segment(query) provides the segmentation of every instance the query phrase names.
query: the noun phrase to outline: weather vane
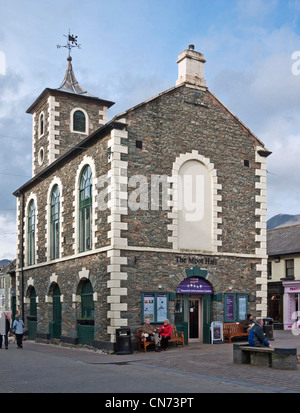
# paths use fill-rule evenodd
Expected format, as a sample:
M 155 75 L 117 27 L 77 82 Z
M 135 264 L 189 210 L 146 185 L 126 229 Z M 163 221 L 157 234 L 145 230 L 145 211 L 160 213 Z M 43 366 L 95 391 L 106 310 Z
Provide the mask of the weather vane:
M 66 45 L 57 45 L 57 48 L 65 47 L 66 48 L 69 50 L 68 55 L 70 58 L 71 50 L 71 49 L 75 47 L 80 48 L 81 48 L 81 45 L 77 43 L 77 38 L 78 36 L 71 35 L 69 29 L 69 33 L 68 35 L 64 35 L 68 40 Z

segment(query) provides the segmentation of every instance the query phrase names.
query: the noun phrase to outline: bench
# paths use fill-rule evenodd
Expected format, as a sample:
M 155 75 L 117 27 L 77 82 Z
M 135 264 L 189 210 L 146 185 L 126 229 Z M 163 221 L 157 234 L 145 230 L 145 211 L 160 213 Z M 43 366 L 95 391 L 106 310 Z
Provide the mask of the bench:
M 233 362 L 237 364 L 250 364 L 252 365 L 270 367 L 275 369 L 290 370 L 297 370 L 297 349 L 289 347 L 276 348 L 264 347 L 251 347 L 246 344 L 237 343 L 233 345 Z
M 143 350 L 142 349 L 146 352 L 148 346 L 152 344 L 154 345 L 154 341 L 147 341 L 145 337 L 142 337 L 142 330 L 137 328 L 136 332 L 139 351 Z M 180 331 L 177 331 L 176 327 L 174 324 L 172 327 L 172 336 L 168 343 L 175 342 L 177 347 L 178 343 L 181 343 L 184 347 L 184 333 Z
M 233 337 L 248 337 L 248 332 L 245 332 L 244 328 L 243 327 L 243 323 L 235 322 L 231 322 L 233 323 L 223 323 L 223 341 L 226 342 L 231 342 Z

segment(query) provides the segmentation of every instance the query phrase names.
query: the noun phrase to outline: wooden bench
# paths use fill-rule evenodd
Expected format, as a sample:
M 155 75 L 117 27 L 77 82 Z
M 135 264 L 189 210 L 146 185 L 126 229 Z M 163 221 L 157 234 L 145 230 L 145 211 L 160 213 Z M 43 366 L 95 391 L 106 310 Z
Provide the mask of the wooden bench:
M 223 323 L 223 341 L 226 342 L 231 342 L 233 337 L 248 337 L 248 332 L 245 332 L 244 328 L 243 327 L 243 323 L 235 322 L 231 322 L 233 323 Z
M 259 366 L 271 367 L 275 369 L 289 370 L 293 370 L 297 369 L 297 349 L 289 347 L 276 348 L 264 347 L 251 347 L 246 344 L 233 344 L 233 362 L 239 364 L 249 364 Z
M 139 350 L 140 352 L 143 348 L 146 353 L 146 351 L 148 346 L 152 344 L 155 345 L 154 341 L 147 341 L 145 337 L 142 336 L 142 332 L 141 328 L 136 330 L 138 345 Z M 184 333 L 180 331 L 177 331 L 176 327 L 174 324 L 172 327 L 172 336 L 168 343 L 175 342 L 177 347 L 178 343 L 181 343 L 184 347 Z

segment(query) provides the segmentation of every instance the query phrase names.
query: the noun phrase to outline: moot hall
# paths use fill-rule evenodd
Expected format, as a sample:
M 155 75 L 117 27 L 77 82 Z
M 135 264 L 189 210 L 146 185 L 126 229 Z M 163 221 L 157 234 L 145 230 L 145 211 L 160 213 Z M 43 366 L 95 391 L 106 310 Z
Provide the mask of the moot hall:
M 18 235 L 16 272 L 17 310 L 22 314 L 31 339 L 57 341 L 74 344 L 86 344 L 109 350 L 115 348 L 117 328 L 130 328 L 134 344 L 136 331 L 148 316 L 154 324 L 160 325 L 166 317 L 184 333 L 186 342 L 210 342 L 211 321 L 243 321 L 247 313 L 263 317 L 267 316 L 266 190 L 266 159 L 270 153 L 259 139 L 208 89 L 204 76 L 205 57 L 191 45 L 178 56 L 178 78 L 174 86 L 108 120 L 108 111 L 114 102 L 93 96 L 81 87 L 74 74 L 70 53 L 64 78 L 59 88 L 45 88 L 28 109 L 33 118 L 32 153 L 32 178 L 13 193 L 17 199 L 17 219 Z

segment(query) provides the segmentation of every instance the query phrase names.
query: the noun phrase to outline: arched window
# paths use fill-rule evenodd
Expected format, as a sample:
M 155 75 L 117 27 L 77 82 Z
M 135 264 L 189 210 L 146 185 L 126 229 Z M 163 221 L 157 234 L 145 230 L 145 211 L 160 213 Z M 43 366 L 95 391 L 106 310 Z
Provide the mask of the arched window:
M 28 265 L 34 265 L 35 263 L 35 215 L 36 213 L 34 200 L 31 200 L 28 209 Z
M 76 110 L 73 115 L 73 130 L 78 132 L 82 132 L 85 133 L 86 131 L 86 119 L 85 115 L 82 111 L 78 110 Z
M 55 185 L 52 191 L 51 197 L 50 218 L 50 258 L 55 259 L 59 258 L 59 230 L 60 222 L 59 224 L 60 208 L 60 193 L 58 185 Z
M 92 173 L 91 168 L 89 165 L 84 168 L 80 178 L 79 193 L 79 251 L 82 252 L 92 249 Z
M 44 133 L 44 114 L 43 111 L 40 115 L 39 120 L 39 136 L 42 136 Z

